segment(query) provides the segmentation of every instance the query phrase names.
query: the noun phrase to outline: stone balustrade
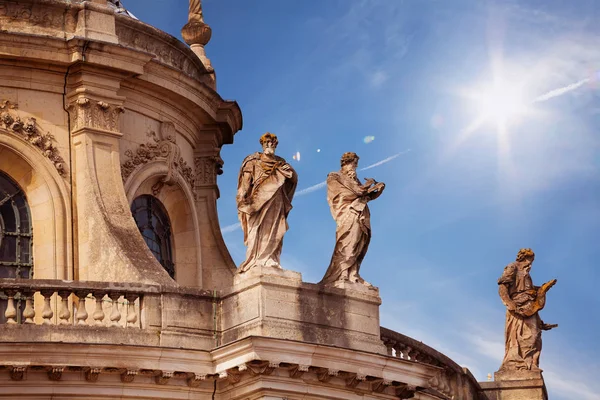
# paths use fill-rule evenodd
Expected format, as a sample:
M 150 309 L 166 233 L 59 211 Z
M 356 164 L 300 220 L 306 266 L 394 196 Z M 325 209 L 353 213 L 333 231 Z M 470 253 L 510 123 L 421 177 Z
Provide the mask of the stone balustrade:
M 387 349 L 388 355 L 397 358 L 426 364 L 442 368 L 444 369 L 429 381 L 429 390 L 447 399 L 485 399 L 480 386 L 469 370 L 460 366 L 443 354 L 421 342 L 400 333 L 381 327 L 381 339 Z
M 41 280 L 0 279 L 0 290 L 4 295 L 3 307 L 0 311 L 5 318 L 5 323 L 10 325 L 20 322 L 24 324 L 53 325 L 78 325 L 140 328 L 140 305 L 143 300 L 144 292 L 154 292 L 153 287 L 146 285 L 137 287 L 133 285 L 115 284 L 107 284 L 95 282 L 84 282 Z

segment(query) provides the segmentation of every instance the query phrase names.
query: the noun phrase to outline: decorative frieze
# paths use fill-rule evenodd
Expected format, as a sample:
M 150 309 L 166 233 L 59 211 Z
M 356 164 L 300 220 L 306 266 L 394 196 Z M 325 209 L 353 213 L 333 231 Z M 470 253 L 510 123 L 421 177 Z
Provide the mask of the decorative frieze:
M 18 105 L 5 100 L 0 103 L 0 126 L 4 127 L 9 132 L 19 137 L 39 149 L 45 157 L 51 161 L 61 176 L 65 177 L 65 162 L 60 155 L 58 150 L 54 144 L 54 137 L 49 133 L 42 133 L 34 117 L 29 117 L 24 120 L 17 114 Z
M 76 132 L 84 128 L 89 128 L 102 130 L 110 132 L 119 133 L 120 129 L 120 114 L 124 113 L 125 109 L 120 105 L 112 105 L 106 102 L 93 100 L 85 97 L 80 97 L 70 104 L 67 109 L 69 114 L 71 125 L 71 131 Z
M 171 185 L 176 182 L 176 171 L 187 181 L 192 189 L 196 178 L 193 170 L 181 156 L 181 151 L 175 140 L 176 134 L 173 123 L 169 122 L 162 122 L 159 134 L 152 131 L 147 135 L 152 139 L 144 144 L 140 144 L 135 151 L 131 150 L 127 150 L 125 154 L 129 159 L 122 164 L 121 169 L 123 181 L 125 181 L 133 172 L 137 168 L 152 161 L 159 160 L 165 162 L 168 168 L 167 174 L 158 184 L 153 187 L 153 191 L 159 191 L 165 183 Z

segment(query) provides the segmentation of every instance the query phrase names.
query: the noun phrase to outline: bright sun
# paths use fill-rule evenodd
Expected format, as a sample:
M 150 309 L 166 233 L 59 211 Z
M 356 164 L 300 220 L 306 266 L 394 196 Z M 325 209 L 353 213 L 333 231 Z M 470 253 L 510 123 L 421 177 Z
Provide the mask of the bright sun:
M 500 81 L 482 89 L 476 97 L 477 104 L 482 118 L 488 121 L 493 121 L 500 125 L 505 125 L 511 122 L 525 112 L 527 107 L 520 89 L 504 82 Z

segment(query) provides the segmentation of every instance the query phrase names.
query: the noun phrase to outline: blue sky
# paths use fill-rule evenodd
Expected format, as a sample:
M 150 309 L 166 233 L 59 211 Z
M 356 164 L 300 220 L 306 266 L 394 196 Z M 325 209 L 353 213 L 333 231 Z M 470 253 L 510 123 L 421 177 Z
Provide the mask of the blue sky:
M 244 114 L 244 128 L 222 152 L 225 173 L 219 179 L 221 195 L 218 206 L 226 243 L 238 265 L 245 253 L 241 231 L 233 229 L 237 221 L 235 195 L 238 168 L 246 155 L 259 150 L 258 137 L 267 130 L 280 136 L 277 152 L 293 164 L 299 175 L 299 189 L 311 187 L 339 168 L 339 156 L 346 151 L 356 151 L 362 168 L 402 152 L 397 158 L 360 174 L 387 183 L 386 192 L 371 205 L 373 239 L 360 273 L 381 290 L 381 324 L 426 342 L 470 369 L 480 381 L 499 367 L 503 353 L 504 310 L 497 293 L 497 279 L 520 247 L 532 247 L 537 256 L 531 273 L 536 285 L 557 277 L 542 316 L 545 322 L 560 324 L 558 329 L 545 333 L 541 363 L 552 400 L 600 399 L 600 344 L 600 309 L 598 261 L 600 257 L 600 42 L 600 3 L 592 1 L 515 1 L 285 0 L 204 0 L 204 15 L 214 34 L 206 50 L 217 72 L 219 93 L 225 98 L 238 100 Z M 282 255 L 282 267 L 301 272 L 305 281 L 319 282 L 328 265 L 335 240 L 335 226 L 328 209 L 324 188 L 294 198 Z M 187 15 L 185 0 L 126 0 L 125 5 L 140 19 L 178 37 Z M 526 100 L 501 127 L 493 117 L 480 121 L 489 91 L 484 87 L 499 78 L 501 87 L 517 88 Z M 297 151 L 302 155 L 299 163 L 291 158 Z M 369 143 L 363 142 L 366 136 L 376 137 Z

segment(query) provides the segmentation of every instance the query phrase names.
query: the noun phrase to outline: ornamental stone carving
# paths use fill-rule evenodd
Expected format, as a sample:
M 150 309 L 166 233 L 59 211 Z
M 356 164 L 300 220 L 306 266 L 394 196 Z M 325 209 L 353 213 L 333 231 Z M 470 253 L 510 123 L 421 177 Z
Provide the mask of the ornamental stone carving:
M 222 168 L 223 164 L 223 161 L 220 156 L 198 156 L 194 158 L 195 170 L 196 170 L 195 177 L 196 177 L 195 182 L 197 186 L 214 185 L 217 183 L 217 175 L 221 175 L 223 172 Z
M 321 283 L 328 284 L 338 284 L 346 282 L 357 283 L 372 288 L 372 286 L 359 275 L 360 266 L 367 252 L 371 237 L 370 212 L 367 203 L 378 198 L 383 192 L 386 185 L 373 179 L 366 179 L 364 185 L 360 182 L 356 174 L 359 157 L 355 153 L 347 152 L 342 155 L 340 172 L 331 172 L 327 178 L 327 198 L 332 216 L 336 222 L 336 243 L 329 267 Z
M 516 261 L 506 266 L 502 275 L 498 281 L 500 297 L 507 309 L 505 327 L 505 355 L 501 366 L 496 375 L 496 380 L 509 379 L 526 379 L 529 371 L 540 372 L 539 361 L 542 346 L 542 331 L 553 329 L 559 325 L 543 323 L 538 313 L 545 307 L 547 291 L 557 283 L 555 278 L 539 287 L 534 286 L 529 272 L 535 259 L 535 254 L 530 248 L 519 249 Z
M 119 133 L 120 129 L 119 123 L 120 119 L 120 114 L 124 113 L 124 108 L 120 105 L 112 105 L 102 101 L 97 101 L 84 97 L 80 97 L 70 104 L 67 109 L 69 113 L 71 124 L 71 131 L 75 132 L 84 128 L 98 129 L 110 132 Z
M 51 161 L 61 176 L 65 176 L 65 162 L 60 155 L 58 150 L 54 144 L 54 137 L 49 133 L 42 133 L 34 117 L 29 117 L 23 120 L 16 114 L 17 105 L 5 99 L 0 105 L 0 126 L 36 147 L 41 151 L 43 155 Z
M 201 67 L 197 65 L 198 61 L 195 61 L 182 51 L 164 41 L 158 40 L 153 36 L 132 28 L 121 23 L 117 23 L 116 28 L 116 33 L 119 39 L 119 43 L 124 46 L 142 50 L 155 56 L 157 60 L 164 64 L 171 66 L 198 80 L 202 80 L 199 72 Z
M 0 5 L 0 26 L 4 25 L 29 27 L 34 26 L 38 29 L 71 32 L 75 31 L 77 23 L 77 9 L 73 8 L 66 10 L 60 7 L 54 7 L 42 4 L 15 2 L 5 2 Z
M 193 170 L 181 156 L 181 151 L 176 142 L 176 131 L 173 123 L 169 122 L 162 122 L 159 134 L 152 131 L 147 135 L 152 139 L 144 144 L 139 145 L 135 151 L 131 150 L 127 150 L 125 154 L 129 159 L 122 164 L 121 169 L 123 181 L 125 181 L 133 172 L 137 168 L 152 161 L 159 160 L 165 162 L 168 167 L 167 175 L 160 180 L 152 190 L 158 193 L 164 184 L 173 185 L 176 181 L 176 173 L 179 173 L 193 189 L 196 177 Z

